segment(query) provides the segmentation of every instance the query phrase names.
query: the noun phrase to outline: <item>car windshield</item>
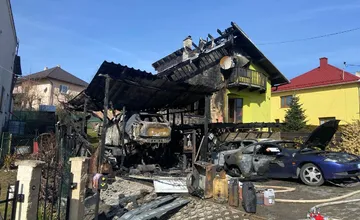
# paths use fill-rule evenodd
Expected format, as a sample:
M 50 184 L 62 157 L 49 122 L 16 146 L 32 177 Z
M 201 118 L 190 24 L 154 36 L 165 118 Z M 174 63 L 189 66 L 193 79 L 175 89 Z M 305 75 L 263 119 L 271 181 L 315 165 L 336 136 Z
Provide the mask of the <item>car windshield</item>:
M 143 121 L 148 122 L 160 122 L 160 123 L 164 122 L 164 120 L 162 116 L 158 115 L 140 115 L 140 119 Z

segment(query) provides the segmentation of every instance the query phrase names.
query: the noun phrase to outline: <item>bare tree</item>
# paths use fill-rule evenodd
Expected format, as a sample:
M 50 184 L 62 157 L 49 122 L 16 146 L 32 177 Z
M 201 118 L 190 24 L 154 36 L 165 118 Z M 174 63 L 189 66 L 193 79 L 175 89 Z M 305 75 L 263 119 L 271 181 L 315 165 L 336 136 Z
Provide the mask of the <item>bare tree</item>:
M 36 105 L 36 104 L 41 103 L 41 99 L 43 98 L 43 94 L 38 91 L 37 87 L 39 84 L 37 80 L 33 79 L 22 79 L 20 85 L 17 86 L 14 93 L 14 109 L 17 110 L 33 110 Z

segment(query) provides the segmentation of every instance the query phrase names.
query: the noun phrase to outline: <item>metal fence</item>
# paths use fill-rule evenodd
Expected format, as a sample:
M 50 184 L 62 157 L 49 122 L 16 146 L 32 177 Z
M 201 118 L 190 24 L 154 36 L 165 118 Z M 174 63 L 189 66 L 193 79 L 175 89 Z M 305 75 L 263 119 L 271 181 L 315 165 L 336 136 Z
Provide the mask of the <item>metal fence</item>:
M 0 205 L 2 205 L 4 206 L 3 213 L 0 213 L 0 219 L 6 219 L 15 220 L 16 214 L 16 205 L 18 201 L 23 199 L 19 193 L 19 181 L 16 181 L 14 185 L 10 185 L 10 183 L 7 187 L 6 196 L 5 200 L 0 200 Z
M 42 170 L 42 178 L 39 196 L 39 204 L 37 212 L 38 219 L 44 220 L 49 219 L 55 219 L 57 220 L 68 219 L 68 214 L 70 198 L 70 192 L 72 185 L 72 179 L 69 160 L 73 155 L 76 139 L 68 133 L 68 128 L 65 126 L 57 126 L 55 135 L 48 133 L 43 135 L 38 138 L 39 144 L 39 159 L 46 162 Z

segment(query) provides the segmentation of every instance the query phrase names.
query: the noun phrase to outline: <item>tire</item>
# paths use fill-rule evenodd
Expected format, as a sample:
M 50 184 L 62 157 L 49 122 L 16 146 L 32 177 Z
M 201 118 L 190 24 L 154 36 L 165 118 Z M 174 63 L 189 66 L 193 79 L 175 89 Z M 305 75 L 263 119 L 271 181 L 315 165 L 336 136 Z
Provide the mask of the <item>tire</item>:
M 240 177 L 242 175 L 240 170 L 237 166 L 233 165 L 228 167 L 228 172 L 230 176 L 236 177 Z
M 303 183 L 310 186 L 321 186 L 324 182 L 323 174 L 322 173 L 318 166 L 312 163 L 307 163 L 301 167 L 300 174 L 300 178 Z

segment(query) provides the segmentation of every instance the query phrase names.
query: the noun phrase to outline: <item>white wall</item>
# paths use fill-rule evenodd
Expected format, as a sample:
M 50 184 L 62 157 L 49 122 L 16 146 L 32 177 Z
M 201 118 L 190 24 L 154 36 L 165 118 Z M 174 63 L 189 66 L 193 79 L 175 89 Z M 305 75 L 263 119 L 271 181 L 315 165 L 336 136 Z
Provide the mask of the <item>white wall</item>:
M 16 53 L 17 41 L 15 29 L 12 16 L 10 5 L 10 0 L 0 0 L 0 96 L 3 86 L 5 90 L 3 98 L 2 108 L 2 112 L 0 112 L 0 133 L 1 135 L 3 125 L 5 124 L 5 121 L 9 119 L 9 112 L 11 97 L 11 87 L 13 75 L 13 68 L 14 60 Z

